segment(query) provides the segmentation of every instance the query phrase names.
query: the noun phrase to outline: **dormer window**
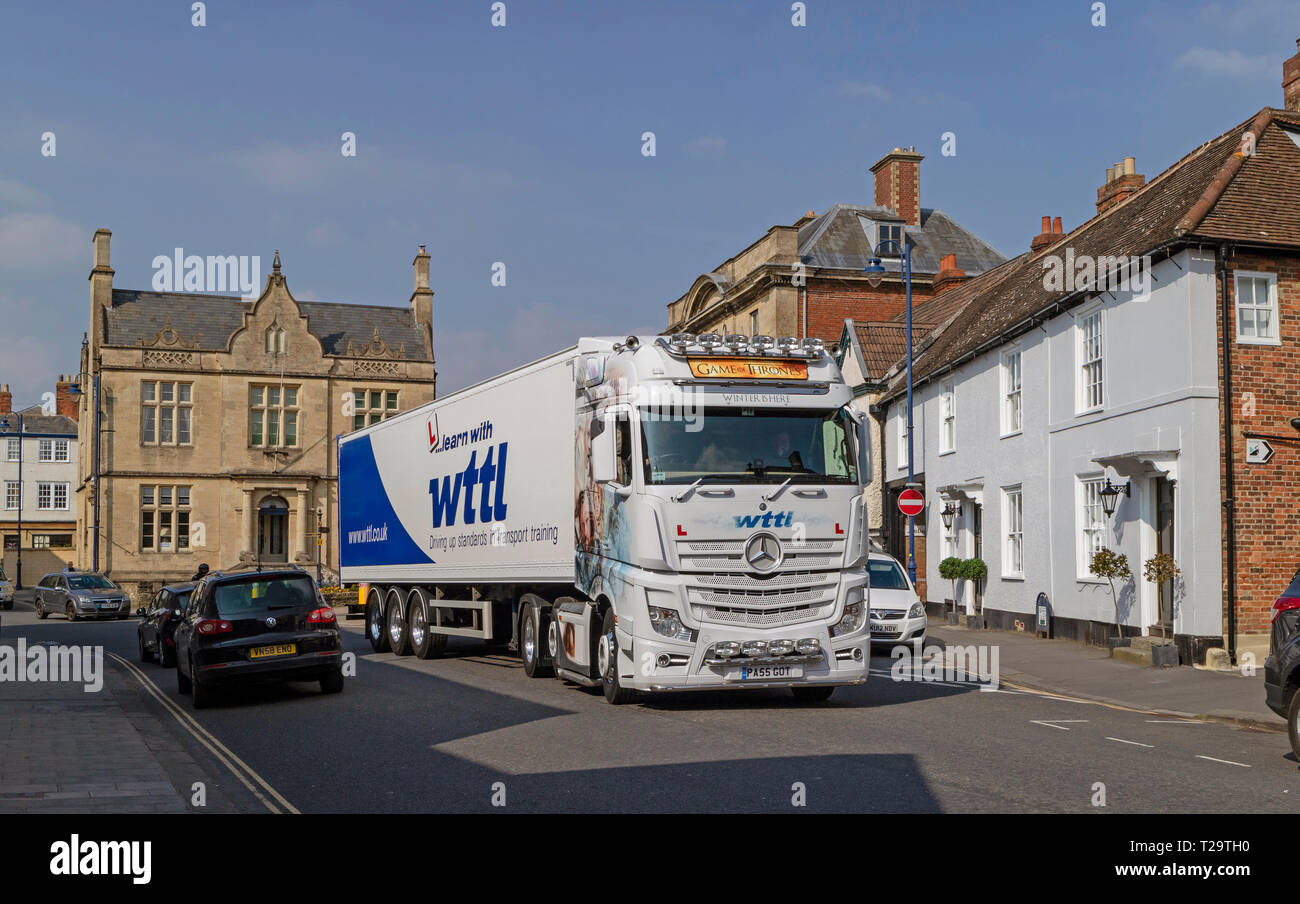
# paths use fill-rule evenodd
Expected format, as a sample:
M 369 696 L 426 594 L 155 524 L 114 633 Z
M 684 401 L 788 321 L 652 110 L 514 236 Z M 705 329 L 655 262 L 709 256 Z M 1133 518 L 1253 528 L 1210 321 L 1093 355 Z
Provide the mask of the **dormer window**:
M 269 354 L 284 354 L 286 350 L 286 334 L 284 330 L 274 323 L 266 330 L 265 337 L 265 351 Z
M 878 235 L 877 239 L 878 253 L 879 257 L 899 257 L 902 239 L 902 228 L 900 224 L 883 224 L 878 224 Z M 896 242 L 897 246 L 891 245 L 881 246 L 887 242 Z

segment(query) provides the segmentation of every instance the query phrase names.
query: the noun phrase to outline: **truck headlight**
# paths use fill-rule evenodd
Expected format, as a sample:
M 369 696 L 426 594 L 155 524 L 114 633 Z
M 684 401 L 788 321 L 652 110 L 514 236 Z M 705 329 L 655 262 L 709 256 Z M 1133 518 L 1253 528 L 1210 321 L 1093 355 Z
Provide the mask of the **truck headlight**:
M 677 640 L 688 641 L 694 641 L 694 632 L 682 624 L 677 610 L 652 606 L 648 606 L 649 616 L 651 625 L 657 634 Z
M 833 637 L 849 634 L 858 630 L 864 625 L 866 617 L 866 607 L 863 601 L 859 599 L 858 601 L 846 603 L 841 620 L 831 627 L 830 632 Z
M 920 618 L 926 616 L 926 611 L 924 605 L 918 601 L 910 608 L 908 616 L 910 618 Z

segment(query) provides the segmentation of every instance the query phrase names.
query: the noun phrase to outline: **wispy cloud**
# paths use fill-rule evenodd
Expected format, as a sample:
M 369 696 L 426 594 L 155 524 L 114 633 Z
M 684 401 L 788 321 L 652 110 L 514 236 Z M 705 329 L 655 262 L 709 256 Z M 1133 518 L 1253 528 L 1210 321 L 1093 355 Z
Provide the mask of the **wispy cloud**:
M 712 155 L 724 153 L 726 147 L 726 138 L 719 136 L 702 136 L 687 143 L 687 151 L 696 155 Z
M 1210 48 L 1194 47 L 1186 51 L 1175 60 L 1175 67 L 1195 69 L 1207 75 L 1237 77 L 1254 77 L 1272 75 L 1280 71 L 1280 65 L 1268 56 L 1249 56 L 1236 49 L 1225 51 Z
M 883 102 L 890 100 L 891 94 L 888 89 L 879 84 L 855 81 L 843 82 L 840 90 L 841 96 L 861 98 Z
M 90 232 L 75 224 L 64 221 L 51 214 L 21 212 L 0 216 L 0 268 L 38 270 L 84 258 Z
M 45 206 L 49 199 L 41 192 L 23 184 L 12 180 L 0 179 L 0 204 L 15 208 L 28 208 Z

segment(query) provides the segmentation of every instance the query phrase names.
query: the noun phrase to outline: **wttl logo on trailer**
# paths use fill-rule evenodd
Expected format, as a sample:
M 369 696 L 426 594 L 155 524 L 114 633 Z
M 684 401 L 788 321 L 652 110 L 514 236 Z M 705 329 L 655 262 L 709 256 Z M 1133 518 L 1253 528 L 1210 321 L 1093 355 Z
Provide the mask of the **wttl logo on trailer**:
M 429 480 L 429 488 L 432 504 L 432 523 L 434 528 L 455 525 L 462 493 L 464 497 L 462 515 L 464 524 L 469 525 L 479 522 L 504 521 L 508 513 L 504 495 L 508 442 L 503 442 L 494 448 L 489 448 L 482 463 L 478 465 L 478 449 L 472 452 L 468 464 L 462 472 Z M 477 515 L 474 496 L 476 487 L 478 491 Z

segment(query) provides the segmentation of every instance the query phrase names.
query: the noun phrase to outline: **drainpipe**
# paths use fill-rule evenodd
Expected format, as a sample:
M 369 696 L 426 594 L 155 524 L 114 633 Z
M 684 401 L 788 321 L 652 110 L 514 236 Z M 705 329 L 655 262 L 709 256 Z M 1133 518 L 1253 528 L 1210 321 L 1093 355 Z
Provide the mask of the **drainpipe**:
M 1217 269 L 1220 286 L 1224 368 L 1224 405 L 1223 422 L 1225 470 L 1224 497 L 1221 502 L 1225 512 L 1226 546 L 1227 555 L 1226 568 L 1228 613 L 1227 618 L 1228 651 L 1231 664 L 1237 665 L 1236 634 L 1236 599 L 1235 584 L 1236 558 L 1234 478 L 1233 413 L 1235 406 L 1232 389 L 1232 344 L 1230 332 L 1233 327 L 1228 281 L 1229 273 L 1227 262 L 1229 246 L 1221 241 L 1217 247 Z
M 802 290 L 802 303 L 801 307 L 802 311 L 801 339 L 807 338 L 807 290 L 806 286 Z

